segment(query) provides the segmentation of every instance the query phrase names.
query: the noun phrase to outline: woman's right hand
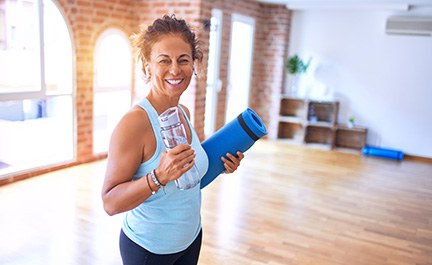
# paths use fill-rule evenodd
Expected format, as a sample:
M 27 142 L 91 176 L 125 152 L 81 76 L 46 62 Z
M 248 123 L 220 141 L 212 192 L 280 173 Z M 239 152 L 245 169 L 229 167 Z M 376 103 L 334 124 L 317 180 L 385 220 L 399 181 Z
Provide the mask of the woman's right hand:
M 164 185 L 165 185 L 169 182 L 177 179 L 190 169 L 191 169 L 194 164 L 195 152 L 189 144 L 180 144 L 174 148 L 169 151 L 164 151 L 161 156 L 160 165 L 155 169 L 155 173 L 159 181 Z

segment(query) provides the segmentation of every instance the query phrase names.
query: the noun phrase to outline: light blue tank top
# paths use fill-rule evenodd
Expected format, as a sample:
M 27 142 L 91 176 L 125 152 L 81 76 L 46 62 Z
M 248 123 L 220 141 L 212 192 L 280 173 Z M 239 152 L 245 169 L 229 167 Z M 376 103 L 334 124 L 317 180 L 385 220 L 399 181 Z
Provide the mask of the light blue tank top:
M 125 234 L 134 242 L 151 252 L 157 254 L 167 254 L 179 252 L 187 248 L 197 237 L 201 229 L 201 192 L 199 184 L 193 188 L 188 190 L 181 190 L 177 188 L 174 181 L 172 181 L 166 184 L 165 189 L 161 188 L 153 195 L 137 207 L 127 212 L 122 227 Z M 147 175 L 160 164 L 161 153 L 165 150 L 163 140 L 160 134 L 160 129 L 158 119 L 158 114 L 151 104 L 147 99 L 144 99 L 137 104 L 147 112 L 156 140 L 156 147 L 155 154 L 147 161 L 141 164 L 135 173 L 133 179 L 135 180 Z M 188 118 L 184 115 L 191 129 L 192 137 L 191 145 L 196 154 L 195 162 L 202 179 L 208 168 L 208 159 L 206 154 L 202 147 L 199 139 Z

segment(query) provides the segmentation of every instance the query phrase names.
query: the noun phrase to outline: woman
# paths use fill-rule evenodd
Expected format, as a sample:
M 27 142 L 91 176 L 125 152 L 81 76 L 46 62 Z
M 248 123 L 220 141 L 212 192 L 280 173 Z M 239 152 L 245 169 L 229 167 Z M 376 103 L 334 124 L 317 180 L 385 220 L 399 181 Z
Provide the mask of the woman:
M 194 73 L 194 64 L 202 61 L 202 53 L 198 48 L 196 37 L 184 20 L 165 15 L 162 19 L 157 19 L 146 30 L 135 36 L 135 45 L 139 51 L 139 57 L 142 62 L 143 70 L 150 81 L 151 87 L 149 94 L 128 112 L 120 121 L 113 133 L 110 144 L 106 174 L 102 192 L 102 198 L 106 212 L 111 215 L 127 211 L 122 227 L 120 237 L 120 251 L 124 265 L 139 264 L 154 264 L 163 265 L 167 264 L 186 265 L 197 264 L 202 240 L 200 209 L 201 205 L 201 197 L 200 184 L 188 190 L 179 190 L 173 182 L 181 176 L 195 164 L 202 177 L 208 169 L 208 159 L 189 120 L 189 110 L 184 106 L 180 106 L 182 122 L 186 130 L 188 144 L 181 144 L 167 152 L 160 135 L 158 116 L 170 107 L 179 105 L 180 96 L 187 88 Z M 237 155 L 227 154 L 227 158 L 221 158 L 228 174 L 236 170 L 244 156 L 240 151 Z

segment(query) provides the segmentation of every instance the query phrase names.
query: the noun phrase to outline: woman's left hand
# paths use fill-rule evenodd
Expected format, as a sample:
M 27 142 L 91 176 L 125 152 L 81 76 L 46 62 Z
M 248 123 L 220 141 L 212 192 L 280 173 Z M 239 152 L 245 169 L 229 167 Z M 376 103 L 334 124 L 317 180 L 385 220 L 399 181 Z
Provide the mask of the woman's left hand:
M 224 173 L 232 173 L 237 169 L 240 164 L 241 160 L 244 158 L 244 154 L 243 153 L 238 151 L 236 154 L 237 154 L 237 156 L 231 155 L 233 154 L 227 153 L 226 156 L 228 158 L 222 157 L 221 158 L 221 159 L 224 163 L 225 170 Z

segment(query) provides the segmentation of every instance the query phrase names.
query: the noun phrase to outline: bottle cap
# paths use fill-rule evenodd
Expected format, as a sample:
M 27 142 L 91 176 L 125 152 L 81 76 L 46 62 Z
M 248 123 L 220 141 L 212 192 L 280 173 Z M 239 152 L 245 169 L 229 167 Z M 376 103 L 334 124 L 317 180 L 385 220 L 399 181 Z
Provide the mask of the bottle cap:
M 163 112 L 159 117 L 160 126 L 163 128 L 172 126 L 176 124 L 180 123 L 179 115 L 178 110 L 179 112 L 178 107 L 174 106 L 175 107 L 172 107 Z

